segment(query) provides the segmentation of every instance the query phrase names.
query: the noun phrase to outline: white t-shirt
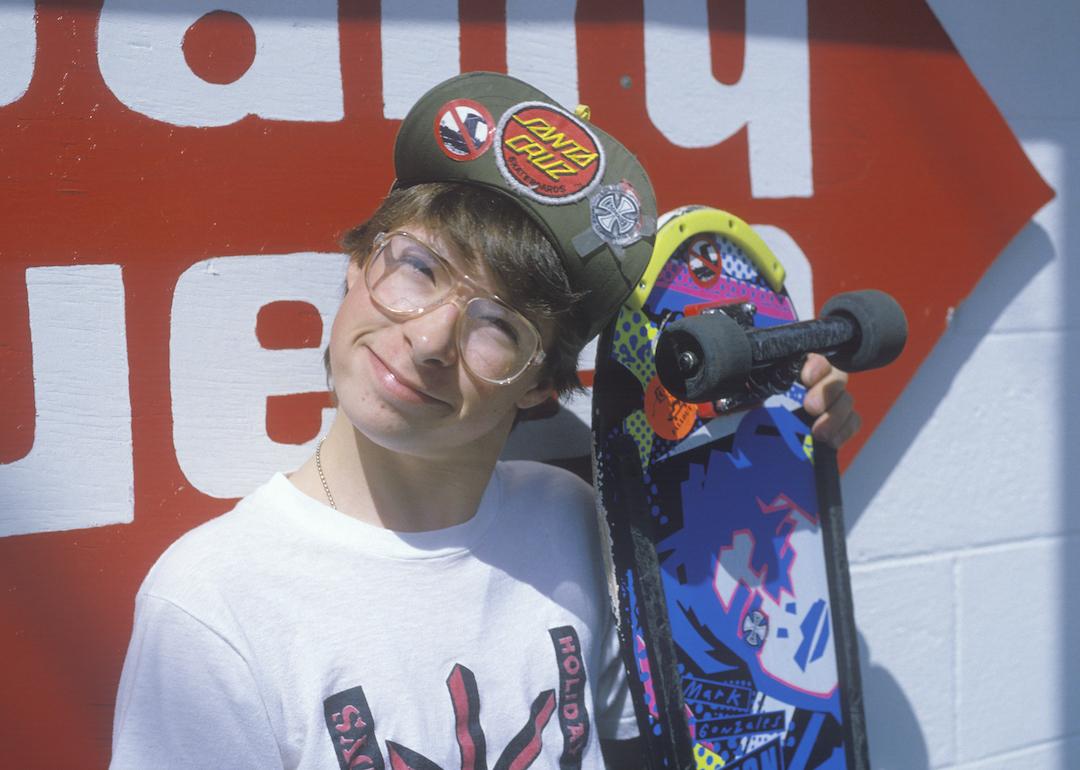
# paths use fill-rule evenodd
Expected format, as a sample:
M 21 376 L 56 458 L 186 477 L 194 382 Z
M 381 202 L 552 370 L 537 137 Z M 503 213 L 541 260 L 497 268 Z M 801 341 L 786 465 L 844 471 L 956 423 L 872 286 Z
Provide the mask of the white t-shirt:
M 464 524 L 432 532 L 398 533 L 365 524 L 308 498 L 280 474 L 239 503 L 234 510 L 193 530 L 170 547 L 149 573 L 136 599 L 135 623 L 116 703 L 112 768 L 395 768 L 602 768 L 598 738 L 625 738 L 637 733 L 616 640 L 598 543 L 592 490 L 572 474 L 535 462 L 499 463 L 475 516 Z

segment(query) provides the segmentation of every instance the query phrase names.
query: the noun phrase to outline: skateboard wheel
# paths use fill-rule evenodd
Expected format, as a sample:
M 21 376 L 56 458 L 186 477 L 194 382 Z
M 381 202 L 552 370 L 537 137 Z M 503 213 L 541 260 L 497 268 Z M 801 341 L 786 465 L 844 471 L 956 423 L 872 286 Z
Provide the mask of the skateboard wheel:
M 836 295 L 825 304 L 820 315 L 824 318 L 842 316 L 852 321 L 857 329 L 857 334 L 853 344 L 844 347 L 832 356 L 833 364 L 846 371 L 855 372 L 882 367 L 892 362 L 902 351 L 906 342 L 908 330 L 905 314 L 899 304 L 888 293 L 871 289 L 850 292 Z
M 666 326 L 658 339 L 655 357 L 658 376 L 666 389 L 681 400 L 693 403 L 713 401 L 728 395 L 745 391 L 745 384 L 751 370 L 752 361 L 751 348 L 744 329 L 733 319 L 722 312 L 684 317 Z

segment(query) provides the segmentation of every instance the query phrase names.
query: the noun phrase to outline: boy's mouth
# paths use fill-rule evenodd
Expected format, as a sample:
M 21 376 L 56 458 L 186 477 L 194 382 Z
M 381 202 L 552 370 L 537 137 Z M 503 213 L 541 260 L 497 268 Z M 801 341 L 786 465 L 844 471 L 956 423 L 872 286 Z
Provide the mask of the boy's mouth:
M 433 396 L 416 383 L 404 376 L 371 349 L 366 347 L 372 358 L 372 365 L 376 378 L 391 395 L 399 400 L 411 403 L 450 406 L 445 400 Z

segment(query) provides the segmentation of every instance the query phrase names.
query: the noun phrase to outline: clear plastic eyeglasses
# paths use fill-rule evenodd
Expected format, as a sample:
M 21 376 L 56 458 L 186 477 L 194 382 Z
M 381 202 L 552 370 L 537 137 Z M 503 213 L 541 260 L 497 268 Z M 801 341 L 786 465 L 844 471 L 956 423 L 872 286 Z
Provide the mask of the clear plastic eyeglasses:
M 469 372 L 488 383 L 504 385 L 517 380 L 530 366 L 544 361 L 541 336 L 533 323 L 459 270 L 418 238 L 402 230 L 376 235 L 374 253 L 365 266 L 365 282 L 372 300 L 383 311 L 402 320 L 420 316 L 460 296 L 467 298 L 456 324 L 456 340 L 460 357 Z

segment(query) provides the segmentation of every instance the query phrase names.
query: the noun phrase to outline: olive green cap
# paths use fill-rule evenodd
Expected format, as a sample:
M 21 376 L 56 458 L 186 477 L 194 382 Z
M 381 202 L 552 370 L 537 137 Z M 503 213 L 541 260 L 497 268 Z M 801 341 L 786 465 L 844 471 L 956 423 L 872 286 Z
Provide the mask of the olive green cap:
M 640 162 L 617 140 L 525 82 L 503 74 L 473 71 L 450 79 L 427 91 L 406 115 L 398 133 L 394 151 L 396 188 L 431 182 L 462 182 L 484 186 L 513 198 L 540 227 L 558 252 L 574 290 L 586 293 L 591 337 L 600 331 L 634 289 L 649 261 L 655 234 L 657 212 L 653 188 Z

